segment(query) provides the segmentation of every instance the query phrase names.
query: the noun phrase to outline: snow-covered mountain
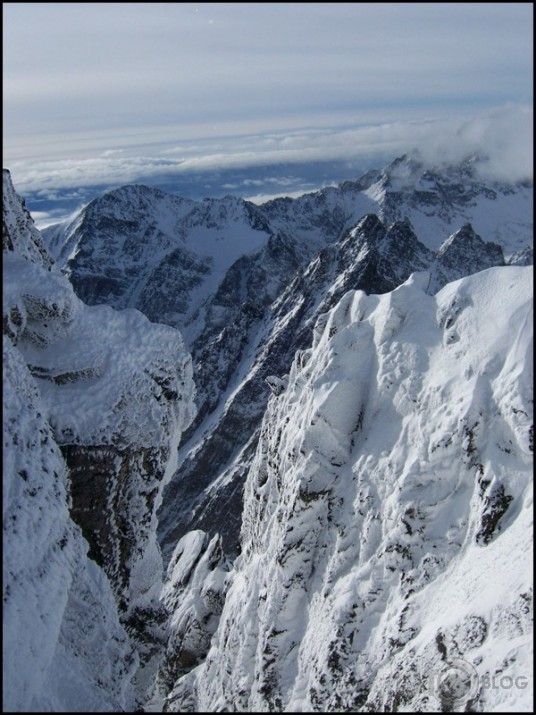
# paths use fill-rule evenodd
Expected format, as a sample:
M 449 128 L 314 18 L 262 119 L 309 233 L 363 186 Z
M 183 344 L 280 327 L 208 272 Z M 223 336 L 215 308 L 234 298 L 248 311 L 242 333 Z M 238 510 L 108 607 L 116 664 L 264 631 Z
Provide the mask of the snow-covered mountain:
M 281 379 L 289 370 L 296 351 L 310 346 L 316 319 L 334 305 L 349 289 L 359 288 L 369 293 L 387 292 L 395 288 L 415 271 L 430 269 L 429 291 L 434 291 L 449 281 L 464 275 L 471 269 L 478 270 L 504 263 L 501 250 L 496 244 L 484 244 L 468 224 L 447 240 L 436 255 L 421 244 L 407 222 L 397 222 L 387 229 L 374 213 L 366 216 L 339 241 L 324 248 L 303 270 L 299 270 L 270 308 L 253 339 L 253 345 L 240 360 L 227 349 L 226 371 L 233 370 L 232 390 L 228 390 L 220 404 L 199 427 L 182 449 L 180 474 L 168 486 L 159 519 L 164 556 L 169 557 L 176 541 L 190 528 L 208 529 L 212 533 L 221 531 L 225 549 L 230 553 L 236 553 L 242 509 L 241 498 L 245 473 L 258 438 L 258 428 L 271 392 L 269 383 L 272 378 Z M 221 364 L 221 351 L 218 360 L 211 355 L 211 343 L 200 356 L 196 372 L 196 382 L 200 395 L 213 388 L 214 366 Z M 233 341 L 228 329 L 219 336 L 218 347 L 229 344 L 236 348 L 244 338 L 245 330 Z M 459 258 L 460 250 L 465 250 L 464 261 Z M 235 320 L 233 331 L 240 322 Z
M 208 296 L 216 291 L 227 271 L 238 258 L 261 248 L 268 240 L 268 232 L 255 205 L 230 197 L 219 200 L 207 199 L 201 202 L 184 199 L 147 186 L 129 185 L 110 192 L 94 200 L 65 224 L 56 225 L 44 230 L 49 250 L 68 275 L 78 296 L 88 304 L 108 304 L 118 308 L 138 308 L 152 320 L 189 329 L 190 339 L 196 336 L 197 316 Z
M 354 225 L 365 213 L 376 213 L 384 223 L 389 225 L 396 221 L 408 220 L 423 243 L 431 250 L 436 251 L 444 240 L 464 224 L 471 223 L 477 233 L 502 246 L 507 262 L 514 255 L 532 245 L 532 214 L 533 186 L 531 182 L 511 184 L 490 181 L 482 178 L 478 172 L 479 161 L 475 156 L 457 165 L 446 165 L 429 168 L 416 151 L 396 159 L 383 169 L 370 171 L 355 182 L 351 181 L 294 199 L 276 199 L 263 205 L 271 226 L 278 226 L 313 240 L 334 241 Z
M 68 222 L 39 233 L 4 173 L 4 530 L 5 708 L 16 710 L 281 711 L 531 709 L 531 572 L 532 347 L 532 185 L 494 185 L 479 179 L 473 162 L 431 171 L 414 155 L 347 183 L 293 200 L 279 199 L 258 207 L 237 199 L 191 201 L 140 186 L 124 187 L 97 199 Z M 491 678 L 506 678 L 511 687 L 490 687 Z
M 430 291 L 467 274 L 509 261 L 523 264 L 532 261 L 532 186 L 489 183 L 479 177 L 473 160 L 458 166 L 430 170 L 415 155 L 399 158 L 382 170 L 369 172 L 360 179 L 294 199 L 277 199 L 259 207 L 235 198 L 194 202 L 141 186 L 123 187 L 92 202 L 68 223 L 45 229 L 44 236 L 81 297 L 91 304 L 107 302 L 117 307 L 137 307 L 151 319 L 179 327 L 192 353 L 197 394 L 197 418 L 185 436 L 180 455 L 181 471 L 168 487 L 160 516 L 161 541 L 167 561 L 177 540 L 192 527 L 221 532 L 226 551 L 235 553 L 239 531 L 244 475 L 258 437 L 258 429 L 270 392 L 266 377 L 282 378 L 290 367 L 295 351 L 310 345 L 313 321 L 351 287 L 379 294 L 394 289 L 413 272 L 431 267 Z M 358 249 L 357 226 L 365 214 L 376 214 L 387 239 L 375 242 L 372 236 Z
M 144 186 L 126 186 L 98 197 L 67 221 L 44 229 L 43 234 L 52 255 L 70 277 L 78 295 L 89 304 L 109 303 L 118 308 L 136 307 L 154 320 L 174 325 L 184 330 L 189 344 L 199 335 L 199 312 L 207 300 L 212 300 L 226 273 L 236 260 L 248 254 L 263 252 L 269 237 L 278 237 L 302 267 L 327 245 L 337 241 L 367 213 L 374 213 L 387 225 L 400 221 L 409 221 L 422 243 L 435 253 L 447 237 L 469 222 L 478 235 L 501 246 L 507 262 L 521 254 L 526 257 L 532 246 L 532 183 L 502 184 L 480 179 L 473 161 L 431 171 L 415 155 L 399 158 L 380 171 L 371 171 L 355 182 L 348 182 L 294 199 L 276 199 L 260 206 L 232 197 L 196 202 Z
M 240 553 L 225 581 L 224 605 L 204 661 L 185 675 L 181 671 L 165 709 L 172 711 L 427 711 L 469 709 L 484 711 L 531 709 L 532 477 L 532 267 L 492 268 L 445 286 L 435 297 L 426 294 L 429 273 L 414 274 L 396 290 L 380 296 L 352 290 L 316 322 L 312 347 L 298 352 L 287 378 L 271 398 L 262 422 L 260 439 L 247 476 Z M 460 658 L 473 676 L 460 701 L 440 677 Z M 204 582 L 196 572 L 181 601 L 188 604 L 210 587 L 209 571 Z M 501 678 L 507 687 L 490 686 Z
M 158 659 L 166 613 L 161 603 L 162 563 L 156 539 L 156 517 L 163 486 L 176 469 L 177 444 L 194 415 L 191 359 L 178 332 L 169 326 L 151 324 L 145 316 L 134 310 L 119 312 L 108 306 L 84 306 L 46 251 L 29 215 L 13 189 L 9 172 L 3 172 L 4 253 L 3 257 L 4 443 L 3 519 L 4 566 L 4 708 L 9 711 L 132 710 L 144 702 Z

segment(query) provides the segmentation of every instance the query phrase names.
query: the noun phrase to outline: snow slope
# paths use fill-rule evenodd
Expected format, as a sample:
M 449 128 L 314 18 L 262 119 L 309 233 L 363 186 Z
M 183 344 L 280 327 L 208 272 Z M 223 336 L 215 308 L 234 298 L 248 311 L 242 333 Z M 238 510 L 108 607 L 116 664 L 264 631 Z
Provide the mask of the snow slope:
M 351 291 L 317 321 L 312 348 L 297 353 L 285 386 L 271 397 L 261 428 L 261 437 L 247 478 L 241 539 L 242 551 L 227 579 L 224 608 L 206 660 L 178 680 L 165 708 L 172 711 L 455 710 L 495 711 L 532 709 L 532 646 L 531 623 L 532 579 L 532 267 L 492 268 L 449 284 L 435 296 L 426 295 L 429 274 L 415 274 L 396 290 L 380 296 Z M 440 677 L 460 657 L 477 673 L 459 701 Z M 502 678 L 507 687 L 491 687 L 492 678 Z

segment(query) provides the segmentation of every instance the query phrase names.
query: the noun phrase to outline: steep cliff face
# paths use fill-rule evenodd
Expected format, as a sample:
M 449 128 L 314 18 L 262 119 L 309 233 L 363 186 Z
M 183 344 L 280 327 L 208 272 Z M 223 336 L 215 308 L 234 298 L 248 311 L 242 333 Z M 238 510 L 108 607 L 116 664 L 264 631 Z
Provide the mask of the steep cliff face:
M 437 253 L 437 258 L 433 266 L 431 281 L 428 291 L 435 292 L 448 283 L 463 277 L 486 269 L 490 267 L 504 265 L 504 256 L 501 247 L 497 244 L 491 242 L 487 243 L 475 232 L 471 224 L 466 224 L 448 238 L 440 247 Z
M 40 233 L 35 227 L 23 200 L 17 196 L 12 183 L 10 173 L 7 169 L 3 169 L 3 251 L 13 251 L 32 262 L 36 262 L 49 270 L 53 263 Z
M 4 574 L 7 673 L 15 679 L 5 682 L 6 699 L 18 709 L 128 709 L 143 701 L 154 670 L 153 657 L 161 649 L 162 627 L 166 614 L 159 600 L 163 567 L 156 539 L 156 514 L 163 486 L 176 469 L 176 451 L 182 433 L 194 416 L 191 357 L 185 351 L 180 334 L 171 327 L 151 324 L 139 311 L 118 312 L 107 306 L 86 307 L 75 295 L 70 284 L 48 257 L 5 172 L 4 177 L 4 269 L 3 306 L 5 373 L 9 399 L 4 409 L 5 481 L 4 543 L 7 556 Z M 18 648 L 19 626 L 26 646 Z M 16 672 L 26 656 L 30 667 Z
M 381 296 L 350 291 L 316 323 L 312 348 L 298 352 L 287 379 L 277 383 L 262 423 L 260 439 L 247 476 L 241 539 L 242 551 L 228 576 L 224 607 L 206 661 L 179 678 L 165 706 L 172 711 L 237 711 L 422 710 L 530 708 L 531 618 L 532 386 L 532 268 L 500 267 L 449 284 L 433 297 L 426 293 L 430 274 L 416 274 L 396 290 Z M 493 677 L 507 679 L 509 687 L 490 687 Z
M 117 606 L 109 581 L 95 563 L 87 558 L 87 545 L 78 526 L 71 520 L 68 471 L 48 419 L 48 410 L 21 354 L 4 335 L 3 418 L 4 422 L 3 471 L 3 705 L 4 711 L 130 710 L 137 702 L 131 680 L 139 663 L 137 653 L 118 616 Z

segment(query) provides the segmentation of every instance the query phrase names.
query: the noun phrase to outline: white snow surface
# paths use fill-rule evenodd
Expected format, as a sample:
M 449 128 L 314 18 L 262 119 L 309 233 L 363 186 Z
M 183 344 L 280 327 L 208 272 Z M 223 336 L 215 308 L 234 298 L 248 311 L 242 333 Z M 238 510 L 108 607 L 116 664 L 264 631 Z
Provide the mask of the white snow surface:
M 246 482 L 241 553 L 228 577 L 225 604 L 205 662 L 178 679 L 165 707 L 172 711 L 419 711 L 465 710 L 468 698 L 450 704 L 441 698 L 437 679 L 460 658 L 475 671 L 469 706 L 476 711 L 532 711 L 532 277 L 532 267 L 496 267 L 451 283 L 434 296 L 425 294 L 429 274 L 415 274 L 395 291 L 380 296 L 351 291 L 317 322 L 313 347 L 297 354 L 284 391 L 271 397 L 262 425 L 261 439 Z

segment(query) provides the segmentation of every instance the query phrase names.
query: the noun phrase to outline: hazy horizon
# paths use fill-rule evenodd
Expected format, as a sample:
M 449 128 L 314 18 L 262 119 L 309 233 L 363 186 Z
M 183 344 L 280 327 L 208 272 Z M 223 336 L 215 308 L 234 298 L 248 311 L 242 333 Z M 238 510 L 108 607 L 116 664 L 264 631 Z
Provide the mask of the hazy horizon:
M 136 3 L 128 6 L 118 3 L 4 3 L 4 167 L 10 169 L 16 188 L 44 219 L 86 201 L 93 193 L 127 183 L 143 183 L 178 190 L 195 198 L 228 192 L 258 201 L 273 195 L 293 195 L 351 178 L 417 147 L 429 162 L 456 161 L 474 151 L 489 155 L 488 169 L 494 177 L 514 180 L 532 177 L 533 107 L 533 5 L 529 3 L 273 3 Z

